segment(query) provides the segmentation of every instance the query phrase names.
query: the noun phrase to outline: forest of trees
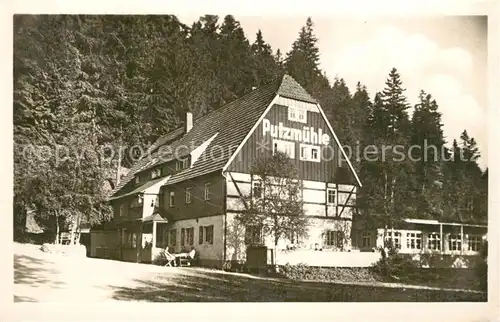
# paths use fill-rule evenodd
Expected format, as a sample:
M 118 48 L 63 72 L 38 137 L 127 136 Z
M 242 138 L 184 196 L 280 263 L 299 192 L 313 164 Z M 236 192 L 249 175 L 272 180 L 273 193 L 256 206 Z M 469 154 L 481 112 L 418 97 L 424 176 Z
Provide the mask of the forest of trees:
M 265 42 L 265 37 L 260 30 L 251 44 L 239 22 L 232 16 L 205 15 L 189 26 L 182 23 L 174 16 L 116 16 L 48 15 L 42 16 L 16 15 L 14 21 L 14 227 L 22 231 L 27 210 L 34 210 L 38 221 L 51 227 L 71 216 L 78 216 L 91 223 L 99 223 L 110 218 L 111 212 L 105 201 L 108 186 L 115 185 L 116 158 L 109 162 L 110 148 L 104 153 L 103 147 L 147 145 L 163 134 L 182 125 L 182 116 L 188 111 L 199 117 L 286 73 L 290 74 L 320 103 L 343 145 L 354 146 L 383 145 L 424 146 L 424 141 L 438 147 L 446 146 L 446 153 L 426 161 L 395 161 L 388 158 L 384 161 L 352 160 L 363 184 L 358 204 L 360 213 L 373 215 L 385 220 L 406 217 L 433 218 L 450 221 L 485 222 L 487 217 L 487 171 L 482 171 L 476 161 L 479 152 L 474 139 L 464 130 L 459 139 L 449 143 L 444 139 L 438 104 L 429 93 L 422 91 L 415 106 L 410 106 L 396 68 L 388 72 L 384 91 L 373 94 L 360 82 L 352 93 L 342 78 L 335 78 L 332 83 L 319 66 L 319 48 L 312 20 L 308 18 L 289 51 L 284 54 Z M 124 150 L 123 166 L 129 167 L 133 161 L 133 153 Z M 423 150 L 414 149 L 411 153 L 418 157 Z M 469 161 L 453 156 L 465 155 Z

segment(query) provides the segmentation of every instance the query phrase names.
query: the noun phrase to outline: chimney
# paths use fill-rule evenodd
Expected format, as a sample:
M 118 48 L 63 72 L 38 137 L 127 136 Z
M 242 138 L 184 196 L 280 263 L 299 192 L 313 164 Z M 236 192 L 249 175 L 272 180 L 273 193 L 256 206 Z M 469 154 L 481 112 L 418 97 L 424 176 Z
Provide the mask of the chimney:
M 186 115 L 184 127 L 184 132 L 185 134 L 189 132 L 192 129 L 193 125 L 193 116 L 191 112 L 187 112 Z

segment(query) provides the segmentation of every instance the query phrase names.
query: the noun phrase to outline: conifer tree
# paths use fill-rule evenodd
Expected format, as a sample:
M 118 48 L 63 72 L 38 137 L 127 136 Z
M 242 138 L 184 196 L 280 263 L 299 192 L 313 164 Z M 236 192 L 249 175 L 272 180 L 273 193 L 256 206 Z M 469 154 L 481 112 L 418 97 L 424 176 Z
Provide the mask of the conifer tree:
M 253 75 L 254 65 L 252 57 L 252 53 L 250 45 L 239 22 L 235 20 L 231 14 L 224 17 L 224 21 L 220 27 L 220 31 L 219 35 L 221 52 L 219 56 L 221 63 L 219 66 L 219 81 L 223 86 L 223 94 L 221 106 L 241 96 L 250 91 L 254 85 L 253 83 L 254 79 Z
M 362 162 L 362 173 L 364 177 L 363 198 L 360 202 L 364 211 L 373 215 L 380 224 L 390 227 L 396 224 L 402 219 L 415 213 L 412 205 L 407 203 L 411 196 L 406 186 L 411 182 L 412 164 L 406 156 L 409 139 L 409 120 L 406 110 L 408 106 L 401 80 L 396 69 L 392 69 L 386 81 L 386 86 L 382 92 L 376 94 L 373 107 L 368 118 L 367 127 L 369 131 L 367 136 L 373 138 L 365 143 L 375 146 L 376 156 L 372 155 L 369 159 Z
M 288 73 L 296 80 L 307 89 L 311 88 L 316 80 L 321 74 L 319 67 L 319 49 L 317 45 L 318 40 L 315 35 L 313 29 L 314 25 L 311 18 L 308 17 L 305 26 L 301 28 L 298 39 L 292 44 L 292 50 L 286 54 L 285 68 Z
M 442 212 L 443 188 L 443 156 L 445 143 L 442 130 L 441 115 L 438 111 L 438 105 L 431 95 L 421 90 L 419 97 L 419 102 L 416 104 L 411 123 L 411 137 L 410 141 L 412 149 L 409 151 L 414 161 L 414 176 L 413 180 L 414 186 L 408 188 L 413 190 L 413 196 L 412 200 L 418 213 L 423 217 L 435 218 L 441 216 Z
M 254 76 L 254 82 L 256 87 L 260 86 L 269 82 L 272 80 L 277 78 L 280 74 L 279 68 L 272 51 L 271 46 L 264 41 L 263 36 L 261 30 L 258 30 L 255 42 L 251 46 L 253 57 L 255 63 Z

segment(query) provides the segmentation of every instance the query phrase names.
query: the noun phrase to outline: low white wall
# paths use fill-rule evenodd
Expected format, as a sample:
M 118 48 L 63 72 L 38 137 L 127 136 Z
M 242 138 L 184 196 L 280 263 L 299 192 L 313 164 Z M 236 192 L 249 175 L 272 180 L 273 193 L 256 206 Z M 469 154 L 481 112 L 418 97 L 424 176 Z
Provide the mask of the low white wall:
M 70 256 L 82 257 L 86 257 L 86 248 L 85 246 L 80 244 L 74 245 L 49 244 L 45 243 L 47 244 L 43 244 L 43 246 L 39 248 L 44 252 L 63 255 Z
M 278 249 L 275 259 L 275 264 L 282 265 L 288 264 L 295 265 L 302 263 L 306 264 L 309 266 L 334 267 L 367 267 L 371 266 L 380 259 L 380 252 L 345 252 L 325 251 L 303 250 L 282 251 Z

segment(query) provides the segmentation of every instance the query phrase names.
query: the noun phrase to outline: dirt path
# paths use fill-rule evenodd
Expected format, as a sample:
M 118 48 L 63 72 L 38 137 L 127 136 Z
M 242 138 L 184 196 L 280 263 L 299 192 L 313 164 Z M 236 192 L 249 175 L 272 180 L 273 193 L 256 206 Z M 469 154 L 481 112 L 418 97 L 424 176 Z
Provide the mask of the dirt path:
M 483 301 L 487 298 L 483 293 L 420 288 L 397 285 L 386 286 L 380 285 L 358 285 L 334 283 L 303 282 L 252 276 L 246 274 L 230 273 L 200 268 L 183 268 L 167 267 L 88 258 L 78 258 L 42 253 L 36 246 L 16 244 L 14 258 L 15 279 L 14 292 L 15 301 L 32 302 L 99 303 L 110 301 L 141 301 L 154 302 L 177 301 L 332 301 Z

